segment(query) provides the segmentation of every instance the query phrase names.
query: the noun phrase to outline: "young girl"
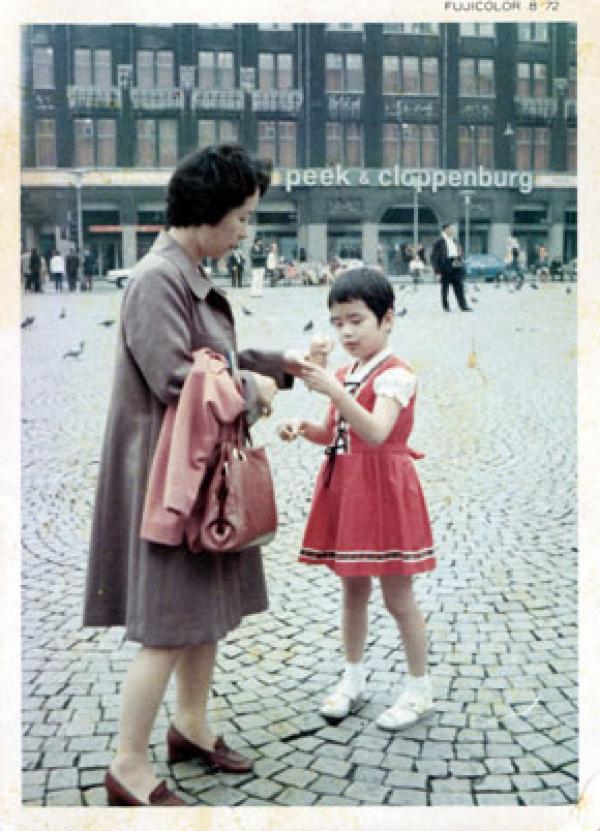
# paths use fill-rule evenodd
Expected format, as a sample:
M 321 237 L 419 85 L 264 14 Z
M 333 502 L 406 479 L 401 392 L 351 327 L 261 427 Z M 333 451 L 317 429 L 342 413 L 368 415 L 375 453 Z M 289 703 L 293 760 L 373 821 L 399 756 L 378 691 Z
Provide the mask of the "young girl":
M 394 293 L 389 281 L 373 268 L 349 269 L 334 281 L 328 299 L 332 322 L 342 345 L 353 360 L 332 375 L 314 360 L 318 345 L 311 350 L 312 363 L 305 362 L 302 377 L 308 387 L 330 398 L 329 412 L 322 426 L 298 419 L 280 425 L 280 438 L 289 441 L 301 436 L 313 443 L 327 445 L 325 460 L 319 473 L 299 559 L 300 563 L 325 564 L 341 578 L 343 596 L 342 631 L 346 662 L 342 679 L 324 701 L 320 713 L 332 721 L 340 721 L 361 704 L 366 684 L 363 655 L 367 632 L 368 606 L 372 577 L 379 577 L 385 605 L 399 627 L 408 665 L 408 676 L 394 704 L 377 718 L 377 726 L 394 731 L 415 723 L 432 709 L 431 681 L 427 673 L 427 640 L 424 620 L 413 595 L 412 576 L 435 568 L 432 537 L 426 505 L 412 459 L 422 457 L 406 445 L 413 425 L 416 377 L 410 368 L 390 351 L 388 343 L 394 320 Z

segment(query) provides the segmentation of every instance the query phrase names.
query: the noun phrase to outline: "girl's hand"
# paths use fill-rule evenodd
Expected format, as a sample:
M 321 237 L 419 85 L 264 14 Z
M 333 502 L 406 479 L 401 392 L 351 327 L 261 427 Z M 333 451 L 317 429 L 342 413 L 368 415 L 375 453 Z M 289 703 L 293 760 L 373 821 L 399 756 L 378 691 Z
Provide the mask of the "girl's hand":
M 302 371 L 302 379 L 309 390 L 318 392 L 328 397 L 333 400 L 339 393 L 343 392 L 343 386 L 335 377 L 323 368 L 313 364 L 305 367 Z
M 278 426 L 277 431 L 279 436 L 283 441 L 290 442 L 296 440 L 301 433 L 301 420 L 296 418 L 283 422 Z

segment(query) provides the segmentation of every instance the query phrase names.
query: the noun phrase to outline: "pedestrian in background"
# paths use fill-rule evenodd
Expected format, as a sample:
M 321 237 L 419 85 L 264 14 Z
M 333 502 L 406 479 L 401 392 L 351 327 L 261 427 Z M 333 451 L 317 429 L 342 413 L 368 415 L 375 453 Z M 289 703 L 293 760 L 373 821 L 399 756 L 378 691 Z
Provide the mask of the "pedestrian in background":
M 521 254 L 520 247 L 518 240 L 513 234 L 509 234 L 506 244 L 506 248 L 505 261 L 515 277 L 516 288 L 521 289 L 524 282 L 524 275 L 522 267 L 521 269 L 520 258 Z
M 50 271 L 51 277 L 54 282 L 56 292 L 62 292 L 63 280 L 65 272 L 65 261 L 61 254 L 56 250 L 55 250 L 50 261 Z
M 412 576 L 436 568 L 429 517 L 420 484 L 412 459 L 422 457 L 406 445 L 413 426 L 416 384 L 415 373 L 387 347 L 394 320 L 394 291 L 387 278 L 374 268 L 356 268 L 339 275 L 330 288 L 327 305 L 341 344 L 352 360 L 333 375 L 315 362 L 301 373 L 308 388 L 326 396 L 331 403 L 322 425 L 302 420 L 284 422 L 279 431 L 281 439 L 291 440 L 301 436 L 316 444 L 327 445 L 326 458 L 319 472 L 301 548 L 300 563 L 326 565 L 342 579 L 342 635 L 346 661 L 342 679 L 321 706 L 320 714 L 337 722 L 359 707 L 365 691 L 366 675 L 363 661 L 372 577 L 379 577 L 384 603 L 397 624 L 404 646 L 409 673 L 393 705 L 378 717 L 377 726 L 394 731 L 409 726 L 429 712 L 433 704 L 431 684 L 427 669 L 427 629 L 413 593 Z
M 31 269 L 30 265 L 31 259 L 31 253 L 29 250 L 25 250 L 21 256 L 21 282 L 22 288 L 26 291 L 32 290 L 31 277 Z
M 448 296 L 450 286 L 452 286 L 456 300 L 461 311 L 468 312 L 473 311 L 467 304 L 465 299 L 463 281 L 465 270 L 459 247 L 455 239 L 456 233 L 452 222 L 446 222 L 442 227 L 442 234 L 434 244 L 431 255 L 431 263 L 435 273 L 440 276 L 442 308 L 446 312 L 450 311 Z
M 93 281 L 94 261 L 90 250 L 86 249 L 84 252 L 83 265 L 83 273 L 86 289 L 92 292 L 93 288 Z M 82 282 L 82 291 L 83 289 L 83 280 Z
M 66 273 L 69 291 L 73 292 L 77 289 L 77 285 L 79 266 L 79 256 L 76 249 L 71 249 L 68 253 L 65 261 Z
M 278 251 L 276 243 L 272 243 L 269 249 L 266 260 L 266 275 L 270 285 L 273 286 L 277 284 L 277 277 L 279 261 L 278 260 Z
M 31 252 L 30 261 L 30 269 L 31 283 L 33 290 L 37 293 L 41 293 L 41 269 L 42 261 L 37 249 L 34 247 Z
M 236 248 L 230 255 L 228 259 L 228 268 L 232 283 L 232 287 L 242 287 L 243 281 L 243 272 L 244 258 L 240 250 Z
M 238 363 L 250 424 L 269 406 L 277 388 L 288 387 L 299 370 L 298 360 L 279 351 L 246 350 L 236 356 L 235 320 L 227 298 L 198 264 L 205 258 L 221 258 L 246 238 L 249 221 L 270 180 L 268 165 L 253 160 L 240 145 L 222 145 L 195 152 L 180 162 L 168 184 L 166 217 L 169 229 L 161 232 L 147 255 L 135 267 L 122 299 L 113 393 L 108 412 L 95 502 L 84 611 L 85 626 L 125 626 L 126 638 L 141 644 L 124 682 L 118 748 L 104 782 L 111 805 L 180 805 L 185 803 L 158 781 L 147 755 L 151 732 L 172 672 L 177 679 L 177 706 L 166 737 L 169 759 L 200 760 L 223 772 L 248 773 L 254 762 L 233 751 L 210 727 L 208 706 L 218 643 L 248 615 L 262 612 L 268 607 L 261 553 L 257 547 L 227 554 L 191 553 L 184 541 L 172 547 L 140 538 L 140 524 L 151 463 L 166 409 L 176 405 L 198 349 L 211 347 Z M 197 401 L 199 412 L 210 406 L 205 399 Z
M 263 295 L 264 276 L 267 256 L 261 239 L 255 239 L 250 253 L 252 274 L 251 285 L 251 291 L 250 293 L 252 297 L 259 297 Z

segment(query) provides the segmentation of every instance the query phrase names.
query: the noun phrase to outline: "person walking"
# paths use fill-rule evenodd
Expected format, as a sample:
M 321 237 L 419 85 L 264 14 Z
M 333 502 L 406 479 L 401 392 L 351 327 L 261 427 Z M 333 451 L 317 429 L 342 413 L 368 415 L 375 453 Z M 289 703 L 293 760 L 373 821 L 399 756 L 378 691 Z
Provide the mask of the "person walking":
M 61 254 L 56 250 L 55 250 L 50 261 L 50 271 L 51 277 L 54 282 L 56 292 L 62 292 L 63 280 L 65 272 L 65 261 Z
M 31 251 L 30 264 L 30 276 L 32 289 L 37 293 L 41 293 L 41 273 L 42 263 L 41 258 L 35 246 Z
M 21 282 L 22 288 L 26 291 L 32 290 L 31 269 L 31 251 L 25 250 L 21 255 Z
M 352 360 L 333 375 L 315 361 L 303 369 L 301 376 L 308 388 L 326 396 L 330 403 L 324 423 L 318 424 L 299 419 L 282 423 L 278 433 L 283 440 L 292 440 L 300 436 L 315 444 L 327 445 L 326 457 L 319 472 L 299 556 L 302 563 L 328 566 L 342 581 L 342 636 L 346 662 L 341 681 L 322 703 L 321 715 L 337 722 L 359 707 L 366 688 L 366 671 L 363 663 L 372 577 L 379 577 L 384 603 L 399 628 L 409 672 L 394 703 L 375 721 L 381 729 L 398 730 L 413 724 L 433 708 L 431 681 L 427 671 L 427 629 L 413 592 L 413 576 L 434 569 L 436 564 L 427 507 L 412 459 L 422 457 L 407 444 L 413 426 L 416 383 L 414 371 L 387 347 L 394 322 L 394 291 L 388 280 L 375 268 L 355 268 L 337 277 L 328 294 L 330 317 L 341 344 Z
M 140 525 L 152 460 L 167 407 L 176 405 L 198 350 L 209 346 L 239 365 L 249 424 L 267 410 L 278 388 L 290 387 L 301 365 L 292 352 L 247 350 L 237 353 L 234 315 L 225 295 L 198 264 L 205 258 L 225 256 L 245 239 L 251 217 L 271 178 L 268 164 L 252 159 L 240 145 L 221 145 L 194 152 L 179 163 L 167 185 L 167 226 L 133 270 L 122 299 L 113 391 L 107 417 L 94 508 L 83 617 L 84 626 L 124 626 L 126 638 L 141 645 L 124 680 L 117 752 L 104 779 L 110 805 L 181 805 L 186 803 L 157 781 L 148 753 L 151 732 L 171 674 L 177 675 L 177 706 L 165 739 L 170 760 L 200 760 L 218 770 L 237 773 L 250 772 L 254 762 L 231 749 L 209 724 L 208 705 L 218 643 L 248 615 L 263 612 L 268 606 L 261 552 L 257 547 L 227 554 L 191 553 L 185 542 L 171 547 L 140 538 Z M 199 413 L 211 407 L 207 400 L 196 402 Z
M 264 276 L 267 256 L 262 241 L 256 238 L 250 251 L 252 275 L 250 297 L 261 297 L 263 294 Z
M 266 275 L 271 286 L 277 285 L 278 279 L 278 268 L 279 264 L 277 244 L 272 242 L 267 255 L 266 264 Z
M 94 261 L 90 250 L 86 249 L 84 252 L 83 263 L 83 274 L 84 280 L 82 280 L 82 288 L 85 283 L 86 290 L 91 291 L 93 290 L 93 281 Z
M 431 263 L 435 274 L 440 275 L 441 285 L 441 295 L 442 307 L 445 312 L 450 312 L 448 296 L 450 286 L 452 286 L 456 300 L 461 311 L 468 312 L 473 311 L 466 303 L 463 284 L 464 266 L 455 237 L 456 233 L 454 226 L 451 222 L 446 222 L 442 227 L 442 234 L 434 244 L 431 255 Z
M 243 270 L 244 258 L 240 250 L 236 248 L 230 255 L 228 259 L 228 267 L 230 274 L 233 288 L 241 288 L 243 281 Z
M 71 249 L 68 253 L 65 261 L 66 273 L 69 291 L 73 292 L 77 289 L 77 285 L 79 266 L 79 257 L 76 249 Z
M 515 281 L 515 286 L 517 290 L 521 289 L 524 283 L 524 274 L 520 262 L 521 253 L 520 249 L 520 245 L 517 238 L 513 234 L 509 234 L 506 244 L 506 248 L 505 261 L 514 275 Z

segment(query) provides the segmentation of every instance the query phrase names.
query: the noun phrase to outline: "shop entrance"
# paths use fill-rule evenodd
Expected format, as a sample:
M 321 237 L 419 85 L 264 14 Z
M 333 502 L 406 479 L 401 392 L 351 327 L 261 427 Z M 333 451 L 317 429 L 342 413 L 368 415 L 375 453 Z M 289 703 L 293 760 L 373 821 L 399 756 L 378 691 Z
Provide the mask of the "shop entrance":
M 439 229 L 437 217 L 431 209 L 425 206 L 419 206 L 417 218 L 415 215 L 415 207 L 411 206 L 394 206 L 386 209 L 380 220 L 379 241 L 381 247 L 386 270 L 389 275 L 401 275 L 409 273 L 409 264 L 414 254 L 414 238 L 416 229 L 418 245 L 424 245 L 427 264 L 430 263 L 431 248 L 439 235 Z

